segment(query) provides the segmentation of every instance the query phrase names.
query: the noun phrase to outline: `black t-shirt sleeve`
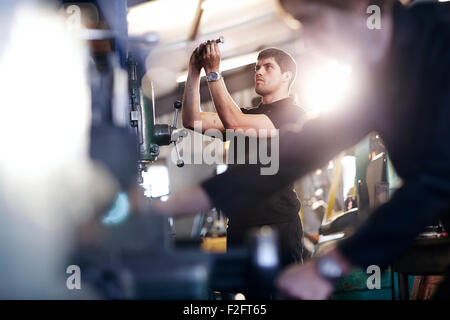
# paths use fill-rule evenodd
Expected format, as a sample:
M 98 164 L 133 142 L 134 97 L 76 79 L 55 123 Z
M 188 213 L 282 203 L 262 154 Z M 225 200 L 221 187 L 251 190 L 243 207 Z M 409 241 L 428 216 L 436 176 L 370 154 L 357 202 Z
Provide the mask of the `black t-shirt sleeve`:
M 306 119 L 306 112 L 299 106 L 294 105 L 292 106 L 286 107 L 277 112 L 273 114 L 269 114 L 269 117 L 273 123 L 275 127 L 281 130 L 287 125 L 296 124 L 302 124 Z

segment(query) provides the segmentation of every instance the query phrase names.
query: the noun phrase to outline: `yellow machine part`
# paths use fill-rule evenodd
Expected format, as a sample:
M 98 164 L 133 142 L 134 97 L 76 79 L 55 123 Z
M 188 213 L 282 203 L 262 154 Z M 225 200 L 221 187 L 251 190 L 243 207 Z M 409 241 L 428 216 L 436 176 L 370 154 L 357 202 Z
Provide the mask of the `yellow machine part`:
M 226 251 L 226 237 L 206 237 L 205 239 L 204 237 L 201 246 L 202 250 L 206 252 L 217 253 L 225 253 Z
M 333 212 L 333 210 L 337 191 L 342 178 L 342 157 L 343 159 L 345 153 L 342 153 L 336 158 L 335 163 L 333 170 L 333 175 L 332 182 L 331 184 L 329 193 L 327 209 L 325 217 L 325 222 L 329 221 L 330 220 L 337 214 Z

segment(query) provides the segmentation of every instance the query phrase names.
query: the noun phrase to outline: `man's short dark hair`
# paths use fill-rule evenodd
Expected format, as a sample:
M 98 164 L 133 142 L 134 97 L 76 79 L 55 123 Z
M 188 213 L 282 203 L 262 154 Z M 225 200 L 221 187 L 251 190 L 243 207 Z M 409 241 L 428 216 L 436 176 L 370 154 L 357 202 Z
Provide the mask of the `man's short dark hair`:
M 289 89 L 296 78 L 297 67 L 296 63 L 292 56 L 284 51 L 280 49 L 276 48 L 268 48 L 261 51 L 258 55 L 257 60 L 273 57 L 277 63 L 280 67 L 282 73 L 290 71 L 292 74 L 292 78 L 289 84 Z

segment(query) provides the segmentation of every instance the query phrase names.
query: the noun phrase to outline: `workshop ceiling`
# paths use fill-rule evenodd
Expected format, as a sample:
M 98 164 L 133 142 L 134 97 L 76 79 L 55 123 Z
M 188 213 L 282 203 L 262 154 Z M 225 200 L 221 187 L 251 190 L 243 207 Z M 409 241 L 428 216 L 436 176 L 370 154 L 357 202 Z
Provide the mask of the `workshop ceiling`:
M 279 15 L 276 0 L 210 0 L 204 1 L 200 0 L 160 0 L 145 3 L 131 7 L 128 11 L 128 31 L 130 35 L 143 35 L 153 33 L 159 34 L 160 42 L 151 52 L 147 60 L 147 67 L 150 77 L 154 80 L 156 96 L 163 96 L 173 92 L 177 85 L 177 79 L 186 69 L 190 54 L 198 44 L 209 39 L 216 39 L 220 36 L 225 36 L 225 43 L 220 45 L 223 60 L 235 57 L 246 56 L 268 46 L 280 46 L 289 42 L 294 38 L 296 32 L 284 22 Z M 198 28 L 194 28 L 196 20 L 199 20 Z M 204 9 L 199 19 L 199 8 Z

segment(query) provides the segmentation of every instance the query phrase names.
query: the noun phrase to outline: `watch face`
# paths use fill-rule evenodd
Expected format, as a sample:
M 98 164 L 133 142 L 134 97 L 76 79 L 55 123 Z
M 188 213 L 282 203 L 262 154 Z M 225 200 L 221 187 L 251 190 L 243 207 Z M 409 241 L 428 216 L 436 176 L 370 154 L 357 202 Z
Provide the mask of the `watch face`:
M 210 81 L 214 81 L 218 80 L 220 75 L 219 74 L 218 72 L 210 72 L 208 75 L 208 80 Z

